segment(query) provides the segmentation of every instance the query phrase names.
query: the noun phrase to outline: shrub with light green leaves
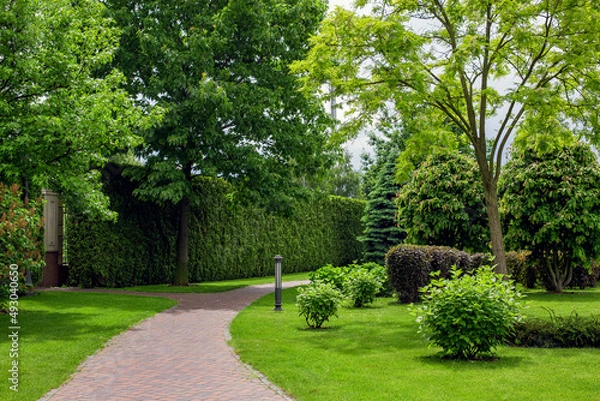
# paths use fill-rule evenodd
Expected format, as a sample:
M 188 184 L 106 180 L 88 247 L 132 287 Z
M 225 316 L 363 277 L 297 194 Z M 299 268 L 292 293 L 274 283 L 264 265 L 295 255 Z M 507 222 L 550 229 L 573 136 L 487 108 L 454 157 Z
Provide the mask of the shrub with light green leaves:
M 351 271 L 345 287 L 345 291 L 348 296 L 353 302 L 354 307 L 360 308 L 373 302 L 383 285 L 374 272 L 362 268 Z
M 492 267 L 486 266 L 480 268 L 473 274 L 465 274 L 454 266 L 450 273 L 451 277 L 447 279 L 439 278 L 439 272 L 432 273 L 432 281 L 421 290 L 423 303 L 411 306 L 411 313 L 416 316 L 420 332 L 424 334 L 432 344 L 441 347 L 447 356 L 460 359 L 478 359 L 491 353 L 494 348 L 503 343 L 514 330 L 515 324 L 521 320 L 522 296 L 516 289 L 512 281 L 508 281 L 501 275 L 495 274 Z
M 313 272 L 309 273 L 309 279 L 314 283 L 320 283 L 331 284 L 340 291 L 344 292 L 346 283 L 350 270 L 348 267 L 335 267 L 330 264 L 324 266 Z
M 321 328 L 324 322 L 329 321 L 330 316 L 337 316 L 337 311 L 340 306 L 343 299 L 343 295 L 337 288 L 330 284 L 319 282 L 314 282 L 307 286 L 299 288 L 296 300 L 296 305 L 299 309 L 299 315 L 304 316 L 307 324 L 311 328 Z

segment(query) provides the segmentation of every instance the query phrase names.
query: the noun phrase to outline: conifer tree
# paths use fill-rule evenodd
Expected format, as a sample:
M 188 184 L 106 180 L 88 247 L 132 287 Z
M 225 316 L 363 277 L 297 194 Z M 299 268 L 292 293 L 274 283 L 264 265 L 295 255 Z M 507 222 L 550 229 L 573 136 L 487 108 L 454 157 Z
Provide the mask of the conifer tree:
M 396 218 L 397 208 L 395 204 L 396 195 L 400 187 L 395 183 L 396 167 L 396 159 L 399 153 L 399 149 L 393 145 L 389 150 L 386 158 L 378 173 L 374 187 L 367 195 L 367 203 L 363 220 L 365 224 L 365 229 L 363 235 L 360 239 L 365 246 L 364 261 L 371 262 L 383 263 L 387 251 L 393 246 L 402 242 L 406 235 L 404 231 L 398 227 Z

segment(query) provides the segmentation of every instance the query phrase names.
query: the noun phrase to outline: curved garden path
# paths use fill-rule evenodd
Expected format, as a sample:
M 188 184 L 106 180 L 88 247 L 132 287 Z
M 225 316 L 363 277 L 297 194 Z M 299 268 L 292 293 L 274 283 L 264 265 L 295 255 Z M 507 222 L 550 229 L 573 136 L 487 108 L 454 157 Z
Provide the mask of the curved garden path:
M 254 300 L 273 291 L 273 284 L 247 287 L 227 292 L 204 294 L 127 293 L 127 294 L 161 296 L 177 300 L 180 304 L 170 309 L 144 321 L 113 339 L 100 351 L 86 360 L 69 381 L 44 396 L 40 401 L 232 401 L 274 401 L 291 400 L 284 393 L 258 373 L 241 363 L 227 342 L 229 324 L 238 312 Z M 291 287 L 304 282 L 286 282 L 283 287 Z

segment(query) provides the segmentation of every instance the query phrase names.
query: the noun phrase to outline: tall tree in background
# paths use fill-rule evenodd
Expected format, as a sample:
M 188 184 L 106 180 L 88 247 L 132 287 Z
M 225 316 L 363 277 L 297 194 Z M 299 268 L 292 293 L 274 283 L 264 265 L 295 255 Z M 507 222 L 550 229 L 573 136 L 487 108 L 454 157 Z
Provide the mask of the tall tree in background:
M 398 227 L 396 216 L 397 210 L 395 199 L 400 188 L 395 182 L 396 170 L 396 160 L 400 151 L 396 146 L 387 147 L 385 162 L 379 169 L 375 183 L 367 195 L 367 203 L 363 220 L 365 227 L 361 240 L 365 247 L 364 257 L 365 261 L 383 264 L 387 251 L 393 246 L 400 244 L 404 239 L 406 235 L 404 231 Z
M 410 119 L 416 110 L 424 110 L 436 118 L 428 118 L 431 128 L 449 121 L 467 136 L 473 147 L 484 192 L 493 252 L 498 273 L 507 273 L 503 238 L 498 209 L 497 183 L 500 175 L 503 152 L 510 137 L 524 120 L 544 131 L 548 116 L 556 116 L 585 132 L 597 144 L 600 125 L 598 57 L 600 46 L 597 35 L 600 10 L 594 0 L 357 0 L 357 6 L 372 6 L 369 16 L 338 8 L 325 20 L 318 35 L 312 38 L 312 48 L 305 60 L 295 64 L 293 70 L 303 73 L 304 89 L 309 93 L 319 92 L 324 100 L 333 96 L 346 100 L 354 113 L 345 126 L 350 135 L 363 125 L 374 121 L 380 109 L 392 105 L 406 119 Z M 499 121 L 497 128 L 489 129 L 492 116 Z M 323 90 L 323 83 L 329 83 L 327 90 Z
M 131 128 L 150 123 L 134 105 L 126 91 L 121 88 L 124 78 L 117 70 L 105 67 L 111 60 L 118 45 L 119 30 L 105 16 L 105 7 L 96 0 L 69 1 L 65 0 L 15 0 L 2 2 L 0 17 L 0 181 L 30 185 L 38 189 L 47 188 L 60 192 L 69 206 L 88 211 L 104 214 L 108 213 L 108 201 L 101 191 L 98 170 L 115 151 L 137 143 Z
M 272 208 L 280 208 L 297 194 L 302 187 L 293 185 L 299 178 L 319 172 L 326 157 L 323 150 L 329 121 L 320 102 L 299 94 L 296 78 L 290 74 L 288 64 L 306 56 L 308 37 L 315 32 L 327 9 L 326 2 L 318 0 L 180 0 L 105 0 L 112 14 L 123 30 L 117 62 L 128 78 L 128 88 L 147 110 L 159 105 L 167 111 L 159 128 L 145 132 L 146 145 L 138 151 L 146 166 L 129 172 L 141 182 L 137 192 L 140 197 L 158 202 L 176 204 L 179 210 L 179 228 L 177 240 L 177 258 L 173 284 L 184 285 L 188 283 L 188 232 L 191 204 L 196 201 L 192 187 L 193 177 L 197 175 L 223 178 L 250 190 L 245 195 L 268 200 Z

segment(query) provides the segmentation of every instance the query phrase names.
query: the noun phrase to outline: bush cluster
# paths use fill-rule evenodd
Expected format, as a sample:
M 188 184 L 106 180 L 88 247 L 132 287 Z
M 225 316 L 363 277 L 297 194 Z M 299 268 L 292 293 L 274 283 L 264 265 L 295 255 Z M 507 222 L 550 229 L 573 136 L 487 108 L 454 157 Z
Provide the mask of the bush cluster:
M 359 308 L 372 303 L 378 295 L 382 295 L 382 290 L 388 281 L 384 266 L 371 262 L 360 265 L 353 264 L 348 266 L 338 267 L 328 264 L 313 272 L 309 276 L 311 283 L 300 290 L 297 299 L 297 305 L 300 310 L 300 315 L 305 317 L 307 324 L 312 328 L 318 328 L 333 315 L 334 317 L 337 309 L 344 300 L 350 300 L 353 306 Z
M 391 284 L 398 296 L 401 303 L 417 302 L 420 297 L 419 289 L 428 285 L 430 281 L 430 273 L 440 271 L 440 278 L 445 278 L 449 276 L 452 266 L 456 266 L 464 271 L 472 271 L 481 266 L 489 263 L 490 256 L 485 254 L 477 254 L 471 255 L 453 248 L 446 247 L 410 245 L 403 244 L 390 249 L 386 257 L 386 263 Z
M 477 359 L 490 353 L 494 348 L 503 343 L 513 331 L 515 322 L 520 319 L 521 305 L 521 294 L 517 292 L 512 282 L 505 280 L 502 275 L 495 274 L 492 267 L 484 266 L 471 273 L 464 273 L 455 267 L 451 269 L 449 278 L 441 278 L 439 272 L 433 273 L 431 283 L 422 289 L 424 301 L 417 306 L 411 305 L 411 312 L 415 315 L 420 326 L 419 330 L 434 344 L 442 348 L 445 354 L 451 357 L 463 359 Z
M 557 316 L 553 311 L 549 311 L 551 316 L 549 320 L 529 318 L 517 323 L 515 327 L 515 331 L 508 339 L 509 344 L 522 347 L 559 348 L 571 348 L 600 347 L 600 320 L 597 316 L 583 317 L 574 312 L 568 317 Z

